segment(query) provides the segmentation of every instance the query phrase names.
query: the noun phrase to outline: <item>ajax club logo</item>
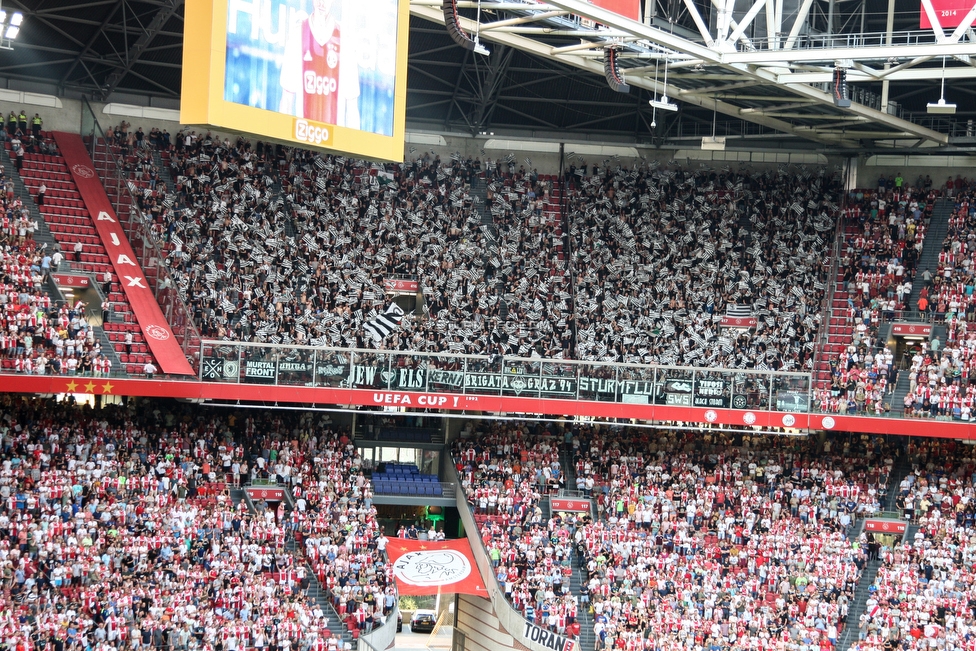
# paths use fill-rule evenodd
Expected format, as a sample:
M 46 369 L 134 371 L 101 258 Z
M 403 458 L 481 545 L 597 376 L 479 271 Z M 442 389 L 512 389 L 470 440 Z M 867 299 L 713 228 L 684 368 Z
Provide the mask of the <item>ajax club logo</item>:
M 472 568 L 465 555 L 457 551 L 449 549 L 410 552 L 405 554 L 396 560 L 393 566 L 393 573 L 396 578 L 408 584 L 418 586 L 434 586 L 455 583 L 463 580 L 471 574 Z
M 718 415 L 716 411 L 712 410 L 705 411 L 704 417 L 707 422 L 712 423 L 718 419 Z
M 145 329 L 145 334 L 150 337 L 156 340 L 161 341 L 168 339 L 170 335 L 169 331 L 164 327 L 154 324 L 150 324 Z
M 81 164 L 76 164 L 72 166 L 72 171 L 79 176 L 83 178 L 89 179 L 94 177 L 95 173 L 93 169 L 87 165 Z

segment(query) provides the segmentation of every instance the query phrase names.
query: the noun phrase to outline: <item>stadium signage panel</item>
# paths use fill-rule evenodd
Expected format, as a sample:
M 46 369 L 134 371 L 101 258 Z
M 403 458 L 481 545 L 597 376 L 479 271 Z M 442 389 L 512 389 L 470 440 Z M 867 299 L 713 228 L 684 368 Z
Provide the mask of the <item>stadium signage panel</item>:
M 938 19 L 940 25 L 943 29 L 948 28 L 954 28 L 960 25 L 963 19 L 967 14 L 973 5 L 972 0 L 932 0 L 932 6 Z M 923 5 L 921 5 L 920 12 L 920 29 L 932 29 L 933 25 Z
M 270 140 L 376 160 L 403 161 L 404 146 L 409 18 L 409 0 L 371 0 L 367 2 L 318 3 L 305 0 L 196 0 L 186 3 L 180 123 L 250 133 Z M 330 31 L 316 29 L 317 25 L 331 25 Z
M 438 394 L 445 399 L 439 409 L 444 413 L 466 411 L 486 413 L 582 416 L 597 418 L 620 418 L 659 422 L 673 421 L 767 428 L 788 427 L 801 430 L 826 430 L 860 433 L 918 436 L 919 419 L 812 413 L 787 413 L 755 407 L 755 411 L 641 404 L 626 404 L 620 396 L 612 400 L 596 400 L 590 397 L 568 398 L 476 394 L 455 392 Z M 265 383 L 245 383 L 239 375 L 235 381 L 186 381 L 161 379 L 87 378 L 46 375 L 30 375 L 0 372 L 0 391 L 18 394 L 86 394 L 178 398 L 221 401 L 277 402 L 284 404 L 353 405 L 364 406 L 376 405 L 374 391 L 334 386 L 309 387 L 300 385 L 270 386 Z M 976 441 L 976 421 L 939 421 L 937 427 L 926 428 L 925 433 L 928 437 Z M 408 399 L 416 405 L 423 393 L 399 393 L 401 403 Z M 237 366 L 236 360 L 228 360 L 224 365 Z
M 247 487 L 246 490 L 249 497 L 253 500 L 263 499 L 267 501 L 281 501 L 284 497 L 284 491 L 282 488 L 264 487 Z
M 415 293 L 419 290 L 419 284 L 417 280 L 397 279 L 386 279 L 384 282 L 384 288 L 388 291 L 392 292 Z
M 526 621 L 523 636 L 527 639 L 544 647 L 553 651 L 575 651 L 575 642 L 568 638 L 564 637 Z
M 866 519 L 864 530 L 869 531 L 890 534 L 903 534 L 906 530 L 906 523 L 901 521 L 894 520 Z
M 725 315 L 721 317 L 720 326 L 724 328 L 738 328 L 749 329 L 757 327 L 758 321 L 756 317 L 738 317 Z
M 558 512 L 591 513 L 591 504 L 589 500 L 583 499 L 559 498 L 551 498 L 550 502 L 551 512 Z
M 927 337 L 931 335 L 933 327 L 929 324 L 919 323 L 896 323 L 892 325 L 892 334 L 902 336 L 920 336 Z
M 91 281 L 89 277 L 81 275 L 65 274 L 51 274 L 51 277 L 59 287 L 78 288 L 86 288 L 91 285 Z

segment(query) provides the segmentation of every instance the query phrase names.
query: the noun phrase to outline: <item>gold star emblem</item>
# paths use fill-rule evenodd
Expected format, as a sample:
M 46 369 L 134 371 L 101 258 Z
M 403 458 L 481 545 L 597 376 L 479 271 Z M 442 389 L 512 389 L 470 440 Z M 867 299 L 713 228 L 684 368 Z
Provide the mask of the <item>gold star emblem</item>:
M 106 394 L 112 393 L 111 392 L 114 387 L 110 382 L 106 382 L 102 387 L 103 393 Z
M 84 388 L 87 393 L 94 393 L 94 388 L 95 386 L 93 382 L 89 381 L 89 382 L 85 384 Z
M 77 388 L 77 384 L 73 380 L 66 385 L 66 392 L 75 392 Z
M 421 550 L 425 550 L 429 548 L 428 547 L 424 545 L 420 545 L 419 547 Z

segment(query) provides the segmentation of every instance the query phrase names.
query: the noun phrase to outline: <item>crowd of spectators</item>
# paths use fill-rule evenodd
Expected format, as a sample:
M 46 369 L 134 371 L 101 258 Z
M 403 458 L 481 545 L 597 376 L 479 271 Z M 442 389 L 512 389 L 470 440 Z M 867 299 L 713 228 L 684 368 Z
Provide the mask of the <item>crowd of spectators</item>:
M 971 207 L 971 191 L 964 185 L 952 191 L 953 211 L 949 220 L 948 231 L 938 258 L 938 267 L 933 275 L 927 268 L 919 279 L 922 284 L 919 309 L 930 322 L 946 325 L 945 343 L 938 336 L 913 352 L 909 370 L 911 389 L 905 400 L 905 411 L 911 415 L 952 418 L 960 421 L 972 418 L 973 400 L 969 379 L 976 379 L 976 357 L 972 354 L 976 344 L 976 333 L 971 333 L 970 325 L 976 317 L 976 302 L 973 298 L 975 285 L 973 264 L 976 247 L 976 209 Z
M 563 635 L 577 636 L 579 632 L 579 596 L 570 590 L 576 532 L 589 521 L 585 514 L 554 514 L 545 518 L 542 501 L 565 486 L 565 470 L 561 465 L 559 452 L 562 441 L 555 432 L 537 424 L 525 425 L 513 422 L 485 425 L 454 443 L 453 454 L 461 481 L 480 528 L 480 533 L 500 587 L 513 605 L 530 621 L 549 628 Z
M 850 329 L 850 338 L 838 354 L 829 358 L 830 383 L 818 388 L 816 402 L 823 412 L 881 415 L 891 411 L 891 394 L 894 388 L 897 370 L 890 347 L 880 348 L 878 329 L 883 320 L 891 321 L 915 307 L 908 304 L 916 278 L 918 261 L 938 193 L 920 177 L 915 186 L 908 186 L 900 176 L 889 179 L 880 178 L 878 192 L 851 192 L 844 213 L 845 232 L 838 268 L 840 284 L 837 296 L 846 301 L 846 308 L 832 312 L 842 329 Z
M 305 563 L 287 544 L 296 530 L 316 520 L 324 508 L 341 523 L 371 515 L 340 497 L 340 506 L 300 496 L 294 513 L 259 502 L 253 513 L 242 502 L 233 503 L 226 487 L 237 477 L 291 476 L 305 486 L 303 451 L 345 450 L 332 442 L 339 436 L 309 420 L 271 412 L 246 415 L 203 410 L 194 406 L 158 403 L 89 409 L 68 402 L 0 395 L 0 570 L 3 586 L 0 626 L 6 648 L 96 649 L 165 648 L 192 650 L 294 649 L 326 651 L 342 648 L 336 623 L 306 593 Z M 333 537 L 313 526 L 305 540 L 327 557 L 336 556 L 327 576 L 346 587 L 354 613 L 373 600 L 356 557 L 364 545 L 376 547 L 375 529 L 348 527 L 352 540 Z M 327 486 L 346 454 L 322 462 L 320 482 Z M 371 568 L 385 583 L 385 569 L 376 562 Z
M 923 440 L 908 444 L 908 453 L 913 469 L 900 484 L 897 499 L 907 521 L 919 525 L 892 546 L 884 548 L 876 580 L 870 588 L 866 608 L 858 623 L 858 643 L 851 647 L 857 651 L 876 651 L 893 648 L 910 650 L 939 648 L 954 651 L 967 648 L 971 643 L 973 627 L 976 623 L 972 541 L 975 509 L 973 475 L 976 465 L 969 449 L 955 441 Z
M 293 526 L 300 534 L 304 555 L 323 588 L 329 594 L 336 611 L 355 636 L 385 622 L 395 605 L 396 593 L 389 574 L 385 554 L 387 539 L 377 523 L 375 510 L 372 505 L 372 487 L 362 470 L 362 460 L 346 433 L 332 430 L 326 417 L 316 418 L 307 413 L 300 418 L 298 440 L 290 446 L 284 446 L 277 456 L 277 463 L 283 465 L 284 481 L 290 482 L 297 507 L 292 513 Z
M 837 177 L 826 172 L 783 168 L 764 172 L 699 170 L 643 165 L 634 169 L 582 169 L 569 196 L 569 223 L 575 282 L 576 358 L 696 366 L 715 366 L 799 371 L 811 369 L 816 335 L 821 321 L 830 260 L 830 244 L 836 224 L 839 199 Z M 726 314 L 753 316 L 759 320 L 754 330 L 723 329 L 720 322 Z
M 479 353 L 796 370 L 810 367 L 829 266 L 829 241 L 837 220 L 838 180 L 828 172 L 785 167 L 764 172 L 698 171 L 639 163 L 630 169 L 584 166 L 570 175 L 567 234 L 560 234 L 545 213 L 554 181 L 502 162 L 423 153 L 400 166 L 382 166 L 285 147 L 180 131 L 171 144 L 161 133 L 138 140 L 124 129 L 117 136 L 134 151 L 163 148 L 176 187 L 147 184 L 157 173 L 147 152 L 143 175 L 143 211 L 164 244 L 179 288 L 207 337 L 264 342 Z M 423 292 L 423 310 L 403 316 L 399 329 L 380 344 L 365 337 L 361 325 L 385 308 L 384 280 L 400 275 L 416 278 Z M 722 330 L 721 319 L 728 311 L 757 317 L 755 330 Z M 470 185 L 479 176 L 489 183 L 484 206 Z
M 492 563 L 511 602 L 529 617 L 538 617 L 541 608 L 547 617 L 535 620 L 563 634 L 575 635 L 580 607 L 592 612 L 598 649 L 721 648 L 778 648 L 779 643 L 825 649 L 836 644 L 869 552 L 868 540 L 850 537 L 855 519 L 876 513 L 886 500 L 894 453 L 880 438 L 829 438 L 823 442 L 711 433 L 690 435 L 603 427 L 548 430 L 510 424 L 485 427 L 454 445 L 455 459 Z M 574 460 L 575 488 L 593 500 L 596 518 L 567 519 L 558 513 L 546 524 L 536 503 L 546 495 L 538 483 L 556 489 L 544 470 L 559 464 L 555 448 L 561 443 Z M 559 594 L 574 571 L 581 571 L 584 585 L 578 594 L 566 593 L 559 608 Z M 528 563 L 521 569 L 522 557 L 534 550 L 544 562 Z
M 85 303 L 54 305 L 45 287 L 48 278 L 62 257 L 60 252 L 37 246 L 34 235 L 37 225 L 19 197 L 15 196 L 12 182 L 0 166 L 0 186 L 5 190 L 0 199 L 0 336 L 0 354 L 3 370 L 16 373 L 102 376 L 111 373 L 111 360 L 102 354 L 100 344 L 85 317 Z

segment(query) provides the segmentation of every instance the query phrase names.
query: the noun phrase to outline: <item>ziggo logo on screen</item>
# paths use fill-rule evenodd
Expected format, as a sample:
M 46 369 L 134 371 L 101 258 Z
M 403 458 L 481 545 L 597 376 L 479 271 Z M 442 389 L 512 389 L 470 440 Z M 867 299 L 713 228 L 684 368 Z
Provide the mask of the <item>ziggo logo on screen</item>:
M 294 125 L 294 136 L 295 140 L 305 143 L 316 145 L 328 144 L 331 140 L 332 133 L 328 125 L 313 122 L 303 119 L 296 119 Z

